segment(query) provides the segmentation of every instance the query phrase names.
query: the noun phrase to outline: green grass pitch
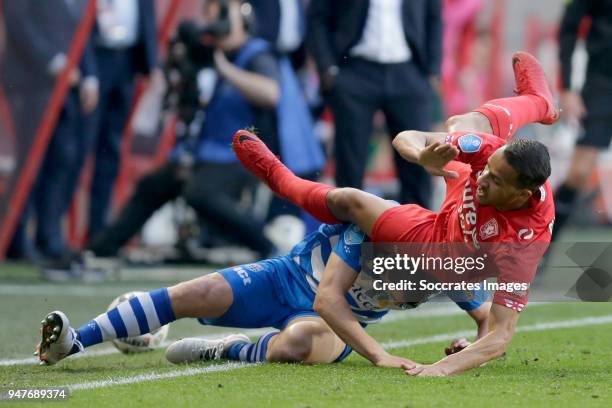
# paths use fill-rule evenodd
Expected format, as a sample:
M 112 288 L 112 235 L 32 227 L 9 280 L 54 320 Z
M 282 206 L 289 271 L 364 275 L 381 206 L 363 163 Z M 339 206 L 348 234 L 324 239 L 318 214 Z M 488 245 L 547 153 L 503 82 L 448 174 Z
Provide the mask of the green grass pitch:
M 431 407 L 453 407 L 612 406 L 612 303 L 530 304 L 522 314 L 519 324 L 520 328 L 505 358 L 459 376 L 444 378 L 409 378 L 400 370 L 376 368 L 354 353 L 341 364 L 310 366 L 286 364 L 238 366 L 224 362 L 187 366 L 173 366 L 165 361 L 162 350 L 131 356 L 108 352 L 112 347 L 108 345 L 95 346 L 90 357 L 68 359 L 53 367 L 42 367 L 32 364 L 33 345 L 37 342 L 39 322 L 46 312 L 56 309 L 65 310 L 74 325 L 79 325 L 101 313 L 116 295 L 132 289 L 152 289 L 165 283 L 107 283 L 90 286 L 79 284 L 60 286 L 39 282 L 34 271 L 3 266 L 0 272 L 0 389 L 27 387 L 70 386 L 74 388 L 68 401 L 56 403 L 77 407 L 106 406 L 129 407 L 155 406 L 244 407 Z M 369 331 L 381 342 L 394 347 L 391 352 L 422 362 L 432 362 L 442 357 L 447 340 L 442 340 L 460 331 L 473 329 L 471 321 L 460 313 L 452 313 L 450 304 L 440 303 L 393 315 L 392 321 L 370 326 Z M 227 329 L 210 329 L 190 320 L 177 322 L 170 327 L 170 339 L 231 331 Z M 31 403 L 18 403 L 17 407 L 27 407 Z M 0 408 L 10 404 L 0 401 Z

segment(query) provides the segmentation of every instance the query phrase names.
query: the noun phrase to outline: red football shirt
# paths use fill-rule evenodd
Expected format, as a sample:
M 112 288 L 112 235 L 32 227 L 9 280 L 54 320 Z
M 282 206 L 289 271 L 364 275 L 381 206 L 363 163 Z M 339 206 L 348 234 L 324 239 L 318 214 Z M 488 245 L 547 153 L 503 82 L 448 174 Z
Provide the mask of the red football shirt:
M 450 163 L 448 169 L 457 170 L 461 176 L 457 179 L 446 179 L 447 189 L 445 200 L 436 218 L 433 242 L 467 242 L 478 248 L 484 243 L 498 243 L 494 252 L 498 283 L 531 283 L 535 275 L 538 263 L 550 242 L 555 213 L 552 192 L 548 181 L 540 188 L 538 193 L 531 196 L 529 207 L 520 210 L 500 212 L 491 206 L 480 206 L 476 199 L 477 177 L 486 166 L 488 158 L 499 148 L 505 144 L 505 140 L 489 134 L 465 132 L 459 132 L 447 135 L 446 142 L 457 147 L 459 151 L 457 162 Z M 528 290 L 514 292 L 496 291 L 493 302 L 521 312 L 527 302 Z

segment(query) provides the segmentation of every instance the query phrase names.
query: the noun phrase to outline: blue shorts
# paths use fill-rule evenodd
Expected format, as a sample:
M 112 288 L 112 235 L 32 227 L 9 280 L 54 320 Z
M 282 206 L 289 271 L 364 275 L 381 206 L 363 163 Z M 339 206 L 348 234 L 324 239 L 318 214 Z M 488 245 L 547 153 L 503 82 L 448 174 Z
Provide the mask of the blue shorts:
M 281 257 L 224 269 L 219 272 L 231 286 L 233 295 L 233 303 L 224 315 L 211 319 L 198 319 L 201 324 L 225 327 L 248 328 L 255 328 L 272 327 L 282 330 L 294 319 L 307 316 L 320 316 L 313 309 L 314 294 L 308 292 L 292 273 L 292 262 L 289 258 Z M 347 346 L 336 361 L 340 361 L 350 354 L 351 348 Z

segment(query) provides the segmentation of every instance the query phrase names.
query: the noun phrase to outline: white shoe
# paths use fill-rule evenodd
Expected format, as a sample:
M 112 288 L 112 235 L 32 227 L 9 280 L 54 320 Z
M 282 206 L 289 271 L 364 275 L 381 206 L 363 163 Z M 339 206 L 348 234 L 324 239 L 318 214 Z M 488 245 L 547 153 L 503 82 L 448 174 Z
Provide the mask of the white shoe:
M 224 358 L 229 347 L 235 343 L 240 342 L 250 343 L 249 337 L 243 334 L 233 334 L 224 338 L 212 340 L 200 338 L 187 338 L 176 341 L 169 346 L 166 350 L 165 356 L 168 361 L 175 364 L 199 362 L 217 360 Z
M 40 365 L 52 365 L 68 356 L 75 345 L 82 351 L 83 347 L 76 337 L 76 332 L 69 324 L 69 320 L 63 312 L 59 311 L 50 312 L 41 322 L 41 326 L 42 338 L 34 354 L 39 356 L 40 361 Z

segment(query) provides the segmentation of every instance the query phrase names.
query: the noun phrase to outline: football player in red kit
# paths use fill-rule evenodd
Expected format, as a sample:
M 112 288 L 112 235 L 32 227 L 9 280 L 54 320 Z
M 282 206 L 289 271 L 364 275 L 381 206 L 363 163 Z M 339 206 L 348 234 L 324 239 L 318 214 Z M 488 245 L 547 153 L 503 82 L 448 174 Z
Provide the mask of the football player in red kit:
M 517 129 L 526 124 L 536 122 L 553 124 L 559 116 L 544 74 L 537 60 L 528 53 L 515 53 L 512 60 L 517 88 L 515 97 L 492 100 L 472 112 L 450 118 L 447 122 L 448 133 L 405 131 L 397 135 L 393 142 L 394 147 L 406 160 L 420 164 L 433 175 L 445 177 L 447 185 L 446 197 L 440 212 L 434 212 L 413 204 L 399 205 L 359 190 L 350 188 L 337 188 L 298 178 L 279 161 L 256 136 L 246 131 L 236 132 L 233 147 L 242 164 L 280 196 L 305 209 L 322 222 L 332 223 L 353 222 L 375 242 L 403 242 L 426 243 L 465 242 L 477 249 L 482 243 L 523 243 L 522 252 L 503 251 L 494 260 L 499 271 L 498 282 L 532 282 L 539 259 L 550 242 L 555 213 L 552 193 L 547 180 L 550 175 L 550 159 L 546 147 L 539 142 L 528 140 L 511 140 Z M 436 376 L 456 374 L 501 356 L 506 350 L 513 336 L 518 318 L 527 301 L 528 291 L 509 292 L 497 290 L 494 296 L 489 319 L 489 333 L 464 349 L 433 364 L 404 368 L 409 375 Z M 530 256 L 525 256 L 528 248 L 536 248 Z

